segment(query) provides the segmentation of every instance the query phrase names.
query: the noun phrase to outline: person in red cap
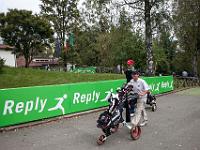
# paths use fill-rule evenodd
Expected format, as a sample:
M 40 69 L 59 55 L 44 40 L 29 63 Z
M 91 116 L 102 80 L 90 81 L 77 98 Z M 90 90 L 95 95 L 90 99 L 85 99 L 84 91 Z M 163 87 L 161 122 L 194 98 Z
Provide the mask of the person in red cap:
M 130 82 L 131 78 L 132 80 L 132 76 L 131 76 L 133 71 L 135 71 L 134 64 L 135 64 L 134 60 L 130 59 L 128 60 L 127 61 L 127 66 L 128 68 L 125 72 L 126 77 L 127 81 L 127 83 Z
M 127 61 L 127 67 L 128 67 L 126 71 L 125 72 L 126 77 L 127 81 L 127 83 L 130 82 L 131 78 L 132 80 L 132 74 L 135 70 L 134 66 L 135 64 L 134 60 L 130 59 L 128 60 Z M 128 101 L 125 105 L 126 111 L 126 122 L 130 122 L 130 116 L 133 116 L 135 111 L 134 107 L 135 107 L 134 105 L 136 104 L 132 103 L 131 104 L 130 106 L 128 103 Z

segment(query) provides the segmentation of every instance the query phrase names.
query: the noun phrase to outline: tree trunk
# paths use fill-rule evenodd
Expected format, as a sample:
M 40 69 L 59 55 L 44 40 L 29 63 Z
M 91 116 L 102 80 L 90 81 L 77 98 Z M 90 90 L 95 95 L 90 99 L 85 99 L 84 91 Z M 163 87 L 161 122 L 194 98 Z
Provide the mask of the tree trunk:
M 152 44 L 152 33 L 151 22 L 151 18 L 150 13 L 152 5 L 151 7 L 149 0 L 145 0 L 145 37 L 146 51 L 147 57 L 146 55 L 147 59 L 146 61 L 147 67 L 147 75 L 150 76 L 154 75 L 155 74 L 154 67 L 153 57 Z
M 63 28 L 62 33 L 62 50 L 65 50 L 65 7 L 63 4 L 62 9 L 62 30 Z
M 196 63 L 198 63 L 197 59 L 198 55 L 197 57 L 197 50 L 193 56 L 192 62 L 193 74 L 196 78 L 198 75 L 198 64 Z
M 29 68 L 29 60 L 26 56 L 25 59 L 25 68 Z
M 23 53 L 25 60 L 25 68 L 29 68 L 29 55 L 30 55 L 28 46 L 26 44 L 24 47 Z

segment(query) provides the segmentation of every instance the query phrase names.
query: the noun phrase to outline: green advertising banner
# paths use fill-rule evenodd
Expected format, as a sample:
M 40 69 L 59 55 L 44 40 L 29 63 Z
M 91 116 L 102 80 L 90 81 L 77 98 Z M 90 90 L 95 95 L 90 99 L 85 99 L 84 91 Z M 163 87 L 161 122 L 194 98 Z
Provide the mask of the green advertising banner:
M 80 68 L 75 68 L 75 69 L 70 71 L 70 72 L 79 73 L 87 73 L 92 74 L 96 73 L 96 67 L 90 67 L 84 68 L 78 67 Z
M 156 95 L 157 94 L 159 94 L 171 91 L 174 89 L 173 84 L 173 76 L 162 76 L 158 77 L 142 77 L 142 79 L 144 79 L 148 84 L 150 88 L 152 93 Z
M 46 86 L 28 87 L 24 88 L 2 89 L 0 91 L 0 127 L 3 127 L 23 123 L 41 119 L 64 115 L 93 109 L 109 105 L 105 100 L 107 93 L 111 90 L 115 91 L 119 87 L 121 87 L 125 80 L 112 80 L 110 81 L 105 81 L 93 82 L 70 84 L 56 85 Z M 164 77 L 160 77 L 144 78 L 147 82 L 152 90 L 153 93 L 156 94 L 165 92 L 173 90 L 173 77 L 169 76 Z

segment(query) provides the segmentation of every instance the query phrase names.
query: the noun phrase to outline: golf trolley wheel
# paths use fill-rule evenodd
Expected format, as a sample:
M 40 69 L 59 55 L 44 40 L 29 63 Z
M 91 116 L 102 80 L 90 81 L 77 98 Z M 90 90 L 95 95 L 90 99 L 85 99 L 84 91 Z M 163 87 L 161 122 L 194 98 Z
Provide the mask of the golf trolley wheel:
M 131 138 L 134 140 L 136 140 L 140 138 L 141 132 L 141 128 L 139 126 L 135 126 L 137 127 L 131 129 L 131 133 L 129 134 L 131 134 Z
M 101 135 L 97 141 L 97 144 L 100 145 L 104 144 L 106 136 L 105 135 Z
M 113 128 L 111 128 L 111 133 L 114 133 L 118 131 L 119 125 L 120 124 L 117 125 Z
M 157 107 L 157 105 L 155 104 L 152 105 L 152 110 L 153 112 L 156 111 Z

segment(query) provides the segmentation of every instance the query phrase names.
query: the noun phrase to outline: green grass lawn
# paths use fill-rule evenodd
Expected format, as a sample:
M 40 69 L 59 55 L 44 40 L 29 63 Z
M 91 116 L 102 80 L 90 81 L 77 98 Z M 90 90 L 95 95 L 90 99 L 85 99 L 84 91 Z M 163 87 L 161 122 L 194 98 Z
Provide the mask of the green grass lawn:
M 76 73 L 60 72 L 51 72 L 43 70 L 36 69 L 16 68 L 12 68 L 4 67 L 2 73 L 0 73 L 0 89 L 9 88 L 22 87 L 33 86 L 44 85 L 61 84 L 72 83 L 81 82 L 94 81 L 107 80 L 124 79 L 125 77 L 124 75 L 116 74 L 80 74 Z

